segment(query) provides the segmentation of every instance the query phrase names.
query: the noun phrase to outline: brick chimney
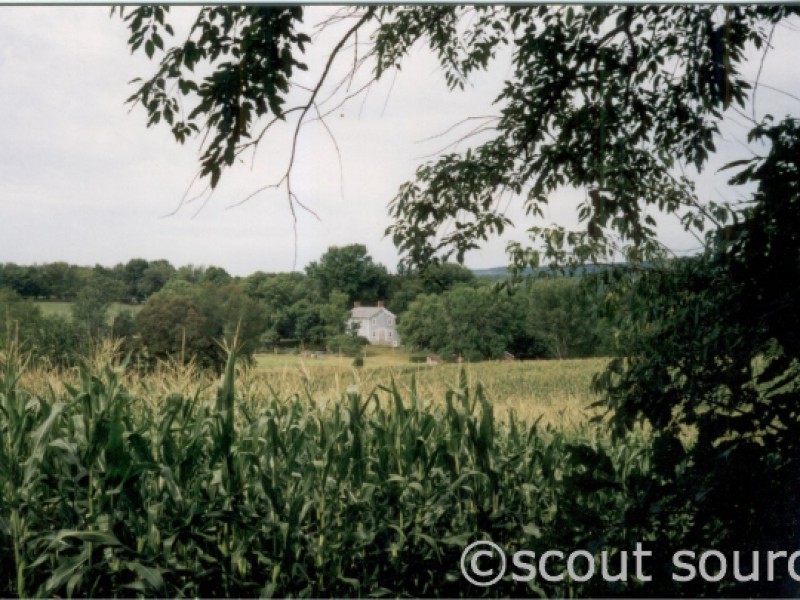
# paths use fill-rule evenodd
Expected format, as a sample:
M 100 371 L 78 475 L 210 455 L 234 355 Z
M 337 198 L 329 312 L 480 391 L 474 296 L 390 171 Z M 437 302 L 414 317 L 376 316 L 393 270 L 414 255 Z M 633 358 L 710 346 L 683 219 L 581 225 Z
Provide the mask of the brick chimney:
M 357 308 L 361 307 L 361 303 L 359 301 L 355 301 L 354 304 L 354 308 Z
M 384 300 L 383 302 L 382 300 L 377 302 L 377 307 L 379 308 L 383 308 L 384 306 Z

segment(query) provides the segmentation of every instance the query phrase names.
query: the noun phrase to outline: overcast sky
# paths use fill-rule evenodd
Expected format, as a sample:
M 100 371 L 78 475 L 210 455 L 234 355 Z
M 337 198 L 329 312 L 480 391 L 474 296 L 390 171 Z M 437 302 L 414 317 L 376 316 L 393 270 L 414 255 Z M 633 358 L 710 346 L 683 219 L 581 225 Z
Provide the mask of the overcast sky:
M 145 112 L 139 107 L 130 112 L 124 101 L 133 91 L 129 80 L 152 73 L 153 65 L 142 55 L 130 55 L 125 24 L 103 7 L 0 7 L 0 104 L 3 120 L 0 130 L 0 261 L 26 264 L 62 261 L 85 265 L 113 265 L 135 257 L 167 259 L 175 265 L 218 265 L 237 275 L 291 270 L 295 259 L 292 220 L 284 192 L 264 192 L 238 208 L 228 208 L 262 185 L 278 180 L 287 163 L 286 131 L 259 149 L 254 163 L 224 175 L 220 187 L 201 211 L 199 199 L 171 216 L 197 170 L 197 144 L 177 145 L 166 127 L 145 128 Z M 394 79 L 390 76 L 373 87 L 367 96 L 340 109 L 327 121 L 341 152 L 341 168 L 330 136 L 320 124 L 310 124 L 301 134 L 294 180 L 297 196 L 320 216 L 298 213 L 297 270 L 320 257 L 329 246 L 363 242 L 375 260 L 395 271 L 398 255 L 390 240 L 382 235 L 388 225 L 387 206 L 401 183 L 411 178 L 422 157 L 442 148 L 453 136 L 422 141 L 469 116 L 494 113 L 491 103 L 508 72 L 507 65 L 478 77 L 465 93 L 448 93 L 432 58 L 420 54 Z M 797 22 L 776 29 L 760 82 L 800 95 L 796 47 L 800 36 Z M 467 266 L 481 268 L 506 264 L 505 245 L 508 239 L 524 240 L 523 233 L 513 231 L 467 256 Z M 716 164 L 745 156 L 743 119 L 731 121 L 719 145 L 722 156 Z M 799 101 L 762 87 L 758 96 L 758 115 L 796 113 Z M 574 205 L 583 195 L 565 192 L 547 208 L 545 221 L 574 225 Z M 662 239 L 680 253 L 698 245 L 668 218 L 660 229 Z M 700 193 L 720 200 L 726 179 L 709 169 L 700 182 Z M 328 8 L 307 9 L 306 22 L 312 26 Z M 187 21 L 194 8 L 172 8 L 179 21 Z M 525 228 L 530 225 L 512 205 L 509 215 Z M 754 75 L 761 61 L 755 53 L 748 69 Z M 312 72 L 321 59 L 312 51 L 308 58 Z

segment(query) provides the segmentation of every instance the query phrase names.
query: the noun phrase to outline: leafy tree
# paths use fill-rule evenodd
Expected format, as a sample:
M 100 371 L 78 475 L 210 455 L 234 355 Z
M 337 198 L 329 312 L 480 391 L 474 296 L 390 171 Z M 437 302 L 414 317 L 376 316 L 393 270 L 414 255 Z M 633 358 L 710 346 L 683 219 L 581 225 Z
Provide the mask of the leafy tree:
M 249 296 L 263 302 L 274 309 L 283 306 L 287 306 L 302 298 L 315 293 L 313 286 L 306 276 L 301 273 L 285 273 L 269 274 L 257 273 L 247 277 L 244 281 L 246 291 Z
M 204 271 L 203 267 L 191 265 L 186 265 L 179 267 L 176 271 L 176 279 L 186 281 L 192 283 L 198 283 L 203 280 Z
M 79 290 L 71 307 L 74 320 L 82 326 L 89 336 L 97 336 L 105 334 L 108 328 L 107 317 L 109 308 L 112 302 L 116 300 L 125 293 L 122 284 L 114 278 L 107 269 L 97 266 L 93 270 L 89 279 Z
M 23 266 L 12 263 L 5 263 L 0 270 L 0 287 L 4 287 L 13 290 L 23 297 L 28 298 L 35 298 L 47 295 L 47 287 L 44 282 L 38 268 L 34 266 Z
M 354 324 L 350 327 L 346 328 L 345 333 L 341 333 L 328 339 L 327 345 L 327 349 L 332 352 L 337 353 L 356 358 L 362 355 L 362 347 L 370 343 L 368 340 L 358 334 L 359 327 Z M 363 358 L 362 365 L 353 365 L 356 366 L 363 366 Z
M 538 280 L 528 288 L 520 288 L 511 295 L 500 293 L 489 287 L 458 286 L 439 295 L 425 294 L 418 296 L 399 319 L 399 331 L 406 344 L 449 356 L 461 355 L 470 359 L 501 358 L 506 351 L 519 358 L 568 358 L 608 353 L 610 346 L 610 328 L 599 315 L 599 298 L 583 289 L 577 280 Z
M 136 315 L 136 326 L 139 332 L 150 356 L 160 359 L 182 356 L 185 360 L 195 357 L 200 365 L 217 368 L 221 368 L 225 358 L 218 342 L 222 338 L 223 330 L 220 323 L 215 323 L 195 300 L 186 296 L 157 294 L 148 299 L 141 311 Z
M 261 338 L 268 325 L 268 316 L 265 306 L 247 295 L 244 290 L 244 286 L 237 282 L 231 282 L 221 285 L 216 285 L 206 282 L 195 288 L 195 297 L 205 313 L 214 322 L 220 324 L 225 339 L 231 341 L 236 337 L 240 355 L 246 360 L 252 357 L 253 353 L 259 348 Z
M 71 299 L 76 296 L 80 288 L 80 276 L 77 267 L 68 264 L 64 262 L 55 262 L 41 266 L 42 278 L 45 283 L 46 295 L 51 298 L 62 299 Z
M 446 316 L 444 307 L 440 297 L 430 294 L 420 294 L 411 303 L 405 312 L 398 317 L 397 326 L 398 332 L 405 345 L 411 348 L 441 352 L 448 337 L 446 325 Z
M 302 343 L 321 348 L 326 347 L 328 341 L 344 333 L 346 321 L 349 315 L 347 298 L 342 292 L 334 291 L 326 302 L 303 298 L 296 302 L 289 308 L 287 317 L 293 328 L 292 337 Z
M 116 315 L 112 323 L 110 334 L 115 339 L 120 340 L 121 346 L 121 351 L 126 354 L 134 355 L 138 358 L 142 357 L 144 345 L 142 338 L 138 328 L 135 315 L 129 310 L 123 310 Z
M 42 317 L 41 311 L 34 303 L 23 298 L 15 290 L 0 288 L 0 347 L 7 347 L 8 343 L 15 340 L 21 342 L 29 341 L 33 330 Z
M 57 366 L 71 366 L 83 355 L 86 348 L 86 336 L 79 324 L 58 316 L 43 316 L 41 309 L 31 301 L 23 298 L 13 291 L 0 288 L 0 350 L 7 348 L 10 343 L 18 343 L 25 352 L 30 353 L 33 358 Z
M 174 277 L 176 272 L 175 268 L 167 260 L 157 260 L 149 263 L 146 269 L 142 272 L 141 277 L 136 285 L 137 296 L 141 298 L 147 298 L 162 289 L 166 283 Z
M 397 315 L 406 311 L 411 303 L 417 298 L 426 293 L 422 282 L 415 274 L 398 274 L 391 277 L 391 283 L 386 306 L 388 310 Z
M 526 329 L 545 344 L 549 356 L 553 358 L 573 358 L 609 354 L 612 350 L 610 325 L 603 317 L 601 308 L 602 302 L 600 295 L 592 285 L 583 285 L 578 279 L 537 279 L 525 293 L 520 293 L 520 301 L 525 304 L 519 308 L 520 317 L 525 323 Z
M 184 280 L 172 280 L 158 293 L 150 297 L 145 305 L 146 311 L 144 318 L 137 314 L 135 330 L 142 336 L 142 342 L 151 355 L 161 358 L 167 355 L 177 355 L 182 352 L 186 358 L 195 355 L 203 366 L 222 368 L 225 358 L 220 345 L 223 339 L 231 343 L 236 336 L 241 358 L 248 360 L 259 347 L 263 335 L 269 324 L 267 309 L 264 305 L 246 294 L 244 284 L 231 281 L 222 285 L 208 281 L 194 285 Z M 190 311 L 185 317 L 180 317 L 181 306 Z M 123 321 L 118 324 L 125 330 L 129 325 Z
M 453 263 L 440 263 L 429 265 L 418 274 L 421 280 L 426 293 L 438 294 L 448 290 L 459 284 L 472 284 L 476 283 L 476 278 L 472 271 L 462 265 Z
M 197 287 L 197 285 L 183 279 L 174 279 L 167 282 L 158 293 L 160 295 L 181 295 L 190 296 L 194 294 Z
M 473 272 L 461 265 L 451 263 L 432 263 L 421 269 L 411 271 L 407 270 L 392 278 L 390 287 L 388 308 L 396 314 L 403 312 L 414 298 L 423 293 L 434 294 L 439 294 L 459 284 L 476 284 L 477 280 Z
M 262 337 L 265 344 L 271 346 L 278 344 L 282 340 L 296 340 L 295 321 L 296 312 L 292 307 L 298 302 L 304 299 L 317 303 L 321 302 L 318 292 L 308 278 L 301 273 L 280 273 L 278 274 L 255 274 L 244 279 L 243 284 L 245 292 L 249 297 L 259 302 L 263 307 L 266 314 L 266 327 Z
M 407 311 L 398 320 L 398 332 L 407 345 L 435 352 L 449 358 L 459 356 L 467 360 L 500 359 L 509 346 L 516 316 L 513 311 L 511 302 L 508 297 L 497 297 L 487 288 L 477 289 L 461 285 L 440 295 L 422 295 L 412 302 Z
M 212 266 L 205 269 L 203 276 L 203 281 L 216 285 L 221 285 L 229 282 L 233 279 L 231 276 L 224 268 Z
M 79 323 L 90 336 L 97 336 L 101 335 L 105 332 L 107 323 L 106 324 L 108 310 L 110 306 L 110 301 L 107 295 L 98 287 L 85 287 L 80 290 L 71 307 L 72 315 L 75 322 Z
M 149 261 L 139 258 L 135 258 L 128 261 L 124 266 L 121 273 L 122 279 L 126 287 L 125 293 L 128 301 L 139 302 L 147 298 L 139 289 L 139 285 L 143 278 L 144 272 L 149 268 Z
M 30 344 L 35 357 L 46 362 L 51 365 L 63 367 L 73 366 L 86 357 L 89 350 L 89 339 L 80 324 L 70 319 L 55 315 L 43 315 L 41 319 L 36 322 Z
M 352 244 L 347 246 L 329 248 L 319 261 L 310 263 L 306 268 L 306 275 L 318 286 L 322 299 L 328 299 L 336 289 L 346 295 L 349 302 L 358 301 L 366 303 L 373 303 L 386 298 L 390 281 L 388 272 L 384 266 L 374 263 L 365 246 L 360 244 Z
M 326 302 L 321 305 L 320 312 L 321 319 L 325 325 L 325 339 L 345 333 L 347 319 L 350 317 L 349 300 L 345 293 L 337 291 L 333 291 L 329 296 Z

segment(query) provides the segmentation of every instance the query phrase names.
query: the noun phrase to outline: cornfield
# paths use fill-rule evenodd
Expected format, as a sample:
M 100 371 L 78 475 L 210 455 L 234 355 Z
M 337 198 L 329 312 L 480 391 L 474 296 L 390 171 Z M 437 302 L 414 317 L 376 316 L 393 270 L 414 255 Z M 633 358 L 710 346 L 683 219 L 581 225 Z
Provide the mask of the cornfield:
M 413 373 L 408 384 L 389 379 L 370 390 L 349 385 L 336 401 L 319 402 L 308 382 L 291 394 L 239 369 L 239 385 L 234 351 L 219 382 L 192 386 L 190 376 L 134 385 L 125 361 L 88 364 L 73 377 L 30 384 L 24 358 L 12 349 L 3 358 L 0 390 L 0 596 L 126 596 L 453 596 L 612 593 L 601 584 L 572 582 L 518 584 L 505 580 L 489 590 L 471 586 L 458 571 L 461 552 L 471 540 L 490 539 L 504 547 L 540 551 L 553 548 L 620 548 L 631 542 L 628 532 L 616 526 L 633 500 L 625 483 L 648 469 L 647 437 L 642 434 L 614 442 L 599 426 L 576 423 L 568 430 L 518 417 L 513 410 L 497 420 L 490 393 L 464 371 L 438 401 L 424 399 Z

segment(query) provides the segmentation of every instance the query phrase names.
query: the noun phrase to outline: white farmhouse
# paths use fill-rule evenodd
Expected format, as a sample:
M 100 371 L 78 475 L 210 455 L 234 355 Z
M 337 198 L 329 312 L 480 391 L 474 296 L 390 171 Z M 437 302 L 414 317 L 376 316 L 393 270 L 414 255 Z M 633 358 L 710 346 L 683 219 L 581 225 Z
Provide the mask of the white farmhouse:
M 396 316 L 385 308 L 382 302 L 378 302 L 377 306 L 363 307 L 357 301 L 351 312 L 351 316 L 347 324 L 349 328 L 357 328 L 358 335 L 364 337 L 373 345 L 398 346 L 400 341 L 396 328 Z

